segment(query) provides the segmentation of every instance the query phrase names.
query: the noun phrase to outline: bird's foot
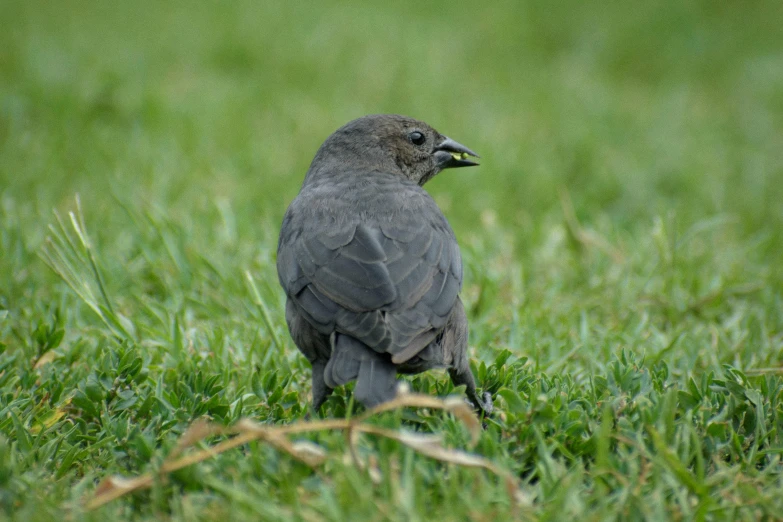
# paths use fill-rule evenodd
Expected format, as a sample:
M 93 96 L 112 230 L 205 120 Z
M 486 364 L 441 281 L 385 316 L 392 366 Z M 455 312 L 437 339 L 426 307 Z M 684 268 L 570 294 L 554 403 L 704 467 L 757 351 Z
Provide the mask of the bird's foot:
M 469 399 L 470 402 L 477 411 L 480 417 L 490 417 L 494 410 L 494 406 L 492 401 L 492 397 L 490 393 L 486 391 L 482 393 L 477 393 Z
M 492 396 L 490 392 L 485 391 L 481 395 L 482 400 L 478 406 L 482 411 L 485 416 L 490 416 L 494 409 L 494 406 L 492 400 Z

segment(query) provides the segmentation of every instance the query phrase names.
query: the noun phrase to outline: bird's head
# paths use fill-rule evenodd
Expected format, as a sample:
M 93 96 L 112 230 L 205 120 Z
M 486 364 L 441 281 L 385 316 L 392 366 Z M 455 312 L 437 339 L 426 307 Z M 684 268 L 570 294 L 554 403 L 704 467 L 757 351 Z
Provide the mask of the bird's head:
M 397 115 L 370 115 L 351 121 L 336 131 L 326 140 L 317 153 L 310 170 L 320 170 L 320 164 L 332 170 L 341 164 L 396 173 L 421 185 L 431 179 L 443 169 L 479 165 L 469 158 L 478 158 L 477 154 L 463 145 L 441 134 L 426 123 L 408 117 Z

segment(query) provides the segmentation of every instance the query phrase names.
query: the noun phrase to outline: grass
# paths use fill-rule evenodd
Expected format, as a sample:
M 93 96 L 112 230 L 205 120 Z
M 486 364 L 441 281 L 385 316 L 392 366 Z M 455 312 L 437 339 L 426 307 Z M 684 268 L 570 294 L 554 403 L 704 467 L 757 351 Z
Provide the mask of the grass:
M 777 2 L 708 4 L 700 2 L 502 2 L 486 5 L 398 2 L 380 6 L 327 2 L 316 8 L 290 3 L 106 4 L 8 0 L 0 7 L 0 210 L 0 518 L 20 520 L 207 520 L 648 519 L 741 520 L 778 519 L 783 508 L 783 47 L 780 39 L 783 11 Z M 247 417 L 270 428 L 304 421 L 311 373 L 288 336 L 273 260 L 280 220 L 321 140 L 347 120 L 372 112 L 398 112 L 420 118 L 482 154 L 482 167 L 445 173 L 427 186 L 456 229 L 463 251 L 474 366 L 481 387 L 491 390 L 498 411 L 474 447 L 458 418 L 429 408 L 379 414 L 372 424 L 399 433 L 437 433 L 449 449 L 471 451 L 515 477 L 514 487 L 486 470 L 439 462 L 397 440 L 367 435 L 353 442 L 364 468 L 355 465 L 344 433 L 325 430 L 301 435 L 327 457 L 313 466 L 258 440 L 163 476 L 160 471 L 191 424 L 206 418 L 223 427 Z M 104 478 L 154 475 L 150 488 L 126 494 L 90 512 L 87 504 Z M 431 395 L 459 394 L 440 373 L 408 379 L 413 391 Z M 349 389 L 339 390 L 324 406 L 327 418 L 356 416 Z M 226 437 L 213 432 L 193 449 L 202 452 Z

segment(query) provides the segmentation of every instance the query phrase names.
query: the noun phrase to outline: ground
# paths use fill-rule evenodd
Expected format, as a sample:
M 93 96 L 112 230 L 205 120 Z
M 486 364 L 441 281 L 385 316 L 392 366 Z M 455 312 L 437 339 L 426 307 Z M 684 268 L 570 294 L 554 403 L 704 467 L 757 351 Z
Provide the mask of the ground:
M 329 1 L 313 5 L 290 2 L 108 3 L 7 0 L 0 4 L 0 383 L 0 517 L 21 520 L 410 520 L 603 519 L 752 520 L 780 518 L 783 506 L 783 8 L 777 2 L 496 2 L 491 4 L 394 2 L 376 5 Z M 492 392 L 497 411 L 474 447 L 457 417 L 428 408 L 389 412 L 368 421 L 399 433 L 439 434 L 445 447 L 481 455 L 501 473 L 439 462 L 396 441 L 364 434 L 356 449 L 373 470 L 360 470 L 349 457 L 345 433 L 326 430 L 297 436 L 317 444 L 326 461 L 310 467 L 263 442 L 252 442 L 155 480 L 150 486 L 88 511 L 99 482 L 112 475 L 130 477 L 159 470 L 189 425 L 203 418 L 225 427 L 247 417 L 265 426 L 303 422 L 308 414 L 310 369 L 288 337 L 274 263 L 279 223 L 321 141 L 349 119 L 378 111 L 415 116 L 483 155 L 481 167 L 445 172 L 427 186 L 450 220 L 462 245 L 472 356 L 479 386 Z M 459 395 L 442 372 L 407 379 L 412 390 L 431 395 Z M 339 389 L 321 413 L 329 419 L 359 414 L 349 389 Z M 197 452 L 226 438 L 214 435 L 198 443 Z

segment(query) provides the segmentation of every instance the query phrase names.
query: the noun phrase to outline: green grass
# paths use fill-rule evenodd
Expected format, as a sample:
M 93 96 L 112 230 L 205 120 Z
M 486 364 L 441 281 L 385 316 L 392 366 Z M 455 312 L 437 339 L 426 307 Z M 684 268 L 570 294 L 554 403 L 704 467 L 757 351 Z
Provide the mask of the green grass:
M 108 4 L 6 0 L 0 7 L 0 517 L 19 520 L 220 520 L 402 520 L 611 519 L 777 520 L 783 512 L 783 152 L 783 8 L 778 2 L 498 2 L 480 7 L 464 3 L 389 2 L 379 5 L 230 2 Z M 502 480 L 486 471 L 439 463 L 394 441 L 368 436 L 359 441 L 362 454 L 378 465 L 379 483 L 343 458 L 349 445 L 339 431 L 306 435 L 328 453 L 327 461 L 315 470 L 260 442 L 220 454 L 88 513 L 84 505 L 104 477 L 157 471 L 192 421 L 206 417 L 226 426 L 245 416 L 269 425 L 302 421 L 307 412 L 310 370 L 288 337 L 274 264 L 278 227 L 317 147 L 334 129 L 356 116 L 393 111 L 422 119 L 482 154 L 482 167 L 445 173 L 427 186 L 457 230 L 467 271 L 464 289 L 476 375 L 499 409 L 473 450 L 519 478 L 516 508 Z M 409 410 L 382 415 L 376 422 L 384 427 L 442 434 L 448 446 L 468 450 L 468 432 L 448 413 Z M 410 378 L 412 389 L 429 394 L 456 394 L 443 373 Z M 352 407 L 350 387 L 328 400 L 326 416 L 343 418 Z

